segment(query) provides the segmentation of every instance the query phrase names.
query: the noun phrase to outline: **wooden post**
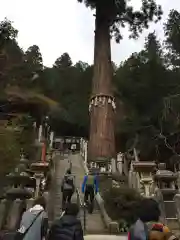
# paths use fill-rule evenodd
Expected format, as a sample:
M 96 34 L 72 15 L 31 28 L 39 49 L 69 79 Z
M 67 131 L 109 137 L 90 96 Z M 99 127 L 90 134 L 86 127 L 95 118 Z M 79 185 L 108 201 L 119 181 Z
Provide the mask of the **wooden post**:
M 54 132 L 51 131 L 50 136 L 50 145 L 49 143 L 51 150 L 53 148 L 53 144 L 54 136 Z
M 43 142 L 42 149 L 41 161 L 44 162 L 46 162 L 46 144 L 47 143 Z
M 40 143 L 42 139 L 42 133 L 43 129 L 42 131 L 42 125 L 40 125 L 39 128 L 38 135 L 38 139 Z
M 121 151 L 119 154 L 118 152 L 117 159 L 117 165 L 118 171 L 122 176 L 123 170 L 123 159 Z

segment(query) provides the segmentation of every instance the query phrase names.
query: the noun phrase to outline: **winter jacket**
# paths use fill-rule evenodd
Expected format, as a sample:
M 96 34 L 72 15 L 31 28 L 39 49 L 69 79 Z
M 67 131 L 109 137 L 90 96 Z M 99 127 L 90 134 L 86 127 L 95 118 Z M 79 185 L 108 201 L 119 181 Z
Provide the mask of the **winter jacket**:
M 94 176 L 89 175 L 85 175 L 83 180 L 82 187 L 82 193 L 86 192 L 85 191 L 86 185 L 93 185 L 94 189 L 95 189 L 95 193 L 97 193 L 99 190 L 98 180 L 96 175 Z
M 64 216 L 54 222 L 51 227 L 48 236 L 48 240 L 83 240 L 83 232 L 80 220 L 79 220 L 74 216 L 68 215 L 64 215 Z
M 20 225 L 19 231 L 23 233 L 31 224 L 34 219 L 39 212 L 42 211 L 42 212 L 35 221 L 28 231 L 23 240 L 42 240 L 42 238 L 46 236 L 48 228 L 48 220 L 47 215 L 43 208 L 39 205 L 35 205 L 34 207 L 29 209 L 23 214 L 22 219 Z

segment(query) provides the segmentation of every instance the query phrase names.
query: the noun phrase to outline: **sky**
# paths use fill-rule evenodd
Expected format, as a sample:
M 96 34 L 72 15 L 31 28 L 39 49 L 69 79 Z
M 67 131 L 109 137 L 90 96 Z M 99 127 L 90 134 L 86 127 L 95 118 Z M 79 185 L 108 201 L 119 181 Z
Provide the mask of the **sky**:
M 14 27 L 19 30 L 18 39 L 19 45 L 25 50 L 32 45 L 38 45 L 43 56 L 44 65 L 51 66 L 59 56 L 65 52 L 68 52 L 74 63 L 80 60 L 90 64 L 93 62 L 94 38 L 94 19 L 92 11 L 86 8 L 83 4 L 77 3 L 77 0 L 6 0 L 1 2 L 0 13 L 0 22 L 6 17 L 13 22 Z M 117 64 L 129 57 L 131 53 L 140 51 L 143 47 L 145 37 L 151 32 L 155 30 L 159 39 L 163 41 L 163 23 L 167 18 L 170 9 L 175 9 L 180 11 L 180 0 L 157 0 L 157 3 L 161 4 L 164 12 L 162 20 L 157 24 L 151 24 L 150 29 L 144 32 L 143 33 L 138 40 L 129 40 L 128 37 L 129 33 L 127 28 L 123 29 L 122 31 L 124 38 L 119 45 L 112 41 L 112 60 Z M 140 6 L 141 0 L 131 0 L 133 6 L 137 8 Z

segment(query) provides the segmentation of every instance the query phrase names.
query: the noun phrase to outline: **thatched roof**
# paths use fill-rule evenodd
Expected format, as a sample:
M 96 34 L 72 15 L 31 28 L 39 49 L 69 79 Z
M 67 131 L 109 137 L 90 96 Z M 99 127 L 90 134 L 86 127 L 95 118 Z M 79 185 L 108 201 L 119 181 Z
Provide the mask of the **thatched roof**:
M 6 96 L 7 94 L 7 99 L 9 102 L 13 102 L 21 104 L 37 104 L 46 106 L 50 109 L 60 109 L 59 103 L 47 97 L 41 93 L 31 90 L 18 87 L 19 86 L 10 86 L 5 89 Z

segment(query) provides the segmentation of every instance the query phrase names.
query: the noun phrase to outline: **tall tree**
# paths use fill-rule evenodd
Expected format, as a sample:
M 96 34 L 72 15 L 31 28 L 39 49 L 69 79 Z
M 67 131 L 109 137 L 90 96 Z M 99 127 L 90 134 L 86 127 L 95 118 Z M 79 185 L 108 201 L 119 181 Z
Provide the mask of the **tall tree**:
M 32 45 L 34 46 L 30 46 L 25 53 L 25 54 L 24 58 L 26 63 L 28 64 L 32 71 L 36 72 L 37 71 L 42 70 L 43 64 L 42 56 L 39 48 L 37 45 Z
M 62 57 L 57 58 L 57 59 L 54 64 L 54 67 L 63 69 L 64 68 L 70 67 L 72 65 L 72 61 L 68 53 L 65 53 L 60 56 Z
M 16 82 L 16 70 L 18 65 L 22 63 L 23 57 L 23 52 L 18 45 L 16 39 L 18 32 L 14 27 L 13 28 L 12 22 L 7 19 L 6 19 L 1 22 L 0 23 L 0 79 L 1 89 L 4 89 L 6 85 Z
M 170 59 L 171 66 L 173 66 L 173 68 L 179 68 L 180 66 L 180 44 L 179 46 L 180 38 L 180 13 L 176 10 L 171 10 L 167 21 L 165 24 L 165 29 L 164 27 L 166 39 L 166 47 L 167 47 L 169 51 L 168 55 L 168 59 Z
M 115 155 L 114 125 L 113 119 L 114 117 L 114 106 L 112 85 L 112 71 L 110 45 L 110 32 L 116 39 L 118 41 L 122 38 L 119 27 L 124 27 L 126 23 L 129 25 L 129 29 L 131 33 L 130 37 L 137 37 L 144 28 L 148 28 L 148 23 L 151 21 L 158 21 L 162 13 L 160 5 L 159 7 L 154 0 L 142 0 L 142 6 L 140 11 L 135 11 L 131 5 L 124 0 L 77 0 L 80 2 L 84 2 L 86 6 L 96 10 L 95 35 L 94 63 L 93 87 L 90 107 L 91 105 L 91 120 L 90 131 L 89 154 L 89 160 L 97 161 L 98 157 L 109 158 Z
M 179 96 L 180 88 L 179 80 L 180 76 L 180 48 L 179 44 L 180 40 L 180 13 L 176 10 L 171 10 L 169 14 L 169 16 L 166 23 L 165 24 L 164 30 L 166 38 L 165 40 L 167 53 L 166 58 L 165 58 L 168 63 L 169 69 L 172 69 L 171 74 L 171 80 L 174 85 L 174 90 L 165 100 L 165 114 L 166 122 L 168 122 L 169 130 L 171 129 L 171 132 L 177 132 L 179 128 L 179 119 L 180 111 L 179 113 L 180 101 L 180 94 Z
M 12 22 L 6 18 L 4 20 L 0 22 L 0 48 L 2 48 L 5 43 L 6 45 L 7 41 L 14 40 L 16 39 L 18 32 L 19 31 L 12 26 Z
M 125 110 L 124 118 L 118 117 L 118 132 L 121 134 L 125 134 L 129 140 L 127 143 L 127 150 L 136 144 L 136 146 L 141 152 L 142 159 L 150 159 L 155 152 L 155 146 L 157 143 L 154 139 L 161 134 L 160 133 L 164 134 L 169 131 L 169 130 L 164 122 L 163 116 L 164 100 L 168 95 L 174 92 L 174 82 L 171 78 L 171 71 L 165 68 L 163 62 L 163 55 L 162 48 L 154 33 L 148 34 L 145 44 L 145 48 L 139 53 L 135 53 L 120 66 L 116 73 L 115 79 L 115 83 L 117 90 L 117 100 L 123 101 Z M 144 146 L 148 145 L 148 149 Z
M 37 78 L 38 80 L 39 75 L 43 69 L 43 61 L 41 53 L 39 48 L 37 45 L 33 45 L 28 48 L 24 55 L 24 62 L 25 72 L 26 86 L 32 86 L 34 87 L 38 85 Z

